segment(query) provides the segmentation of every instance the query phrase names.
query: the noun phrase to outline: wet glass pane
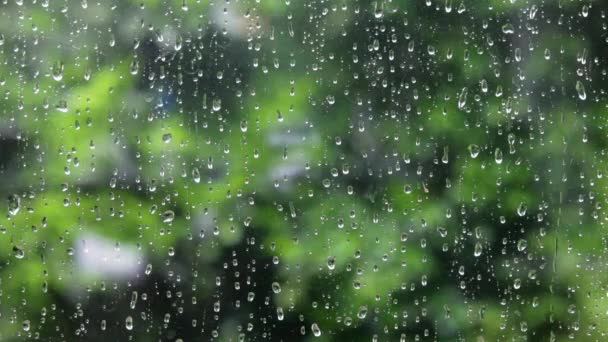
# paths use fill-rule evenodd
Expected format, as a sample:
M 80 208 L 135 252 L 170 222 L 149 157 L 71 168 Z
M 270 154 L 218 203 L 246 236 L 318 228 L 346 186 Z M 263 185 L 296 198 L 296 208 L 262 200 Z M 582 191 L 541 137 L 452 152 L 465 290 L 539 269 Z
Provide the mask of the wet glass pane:
M 134 0 L 0 0 L 0 235 L 0 341 L 94 341 L 603 341 L 608 331 L 607 221 L 608 155 L 608 6 L 600 0 L 421 0 Z

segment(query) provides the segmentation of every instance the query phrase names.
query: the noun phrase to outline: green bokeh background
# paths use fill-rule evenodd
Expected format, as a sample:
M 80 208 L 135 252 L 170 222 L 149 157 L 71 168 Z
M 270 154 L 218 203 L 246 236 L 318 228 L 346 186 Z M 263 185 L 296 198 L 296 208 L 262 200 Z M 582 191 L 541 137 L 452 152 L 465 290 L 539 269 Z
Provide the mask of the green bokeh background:
M 608 324 L 606 261 L 606 121 L 607 10 L 600 1 L 257 1 L 85 1 L 4 0 L 0 6 L 0 189 L 7 202 L 0 223 L 0 340 L 8 340 L 271 340 L 275 341 L 512 340 L 604 340 Z M 111 258 L 91 264 L 81 261 L 101 240 L 109 244 Z M 100 265 L 117 264 L 128 255 L 138 256 L 129 274 L 107 274 Z M 320 336 L 313 334 L 312 324 L 319 326 Z

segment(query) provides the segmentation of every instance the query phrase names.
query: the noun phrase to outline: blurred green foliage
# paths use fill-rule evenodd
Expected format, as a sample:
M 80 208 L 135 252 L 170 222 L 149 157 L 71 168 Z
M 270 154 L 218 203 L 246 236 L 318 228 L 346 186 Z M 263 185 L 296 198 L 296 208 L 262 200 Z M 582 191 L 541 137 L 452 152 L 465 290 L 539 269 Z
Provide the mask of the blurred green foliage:
M 604 340 L 607 329 L 605 206 L 606 199 L 606 10 L 600 1 L 321 1 L 93 1 L 5 0 L 0 6 L 0 174 L 7 209 L 0 222 L 0 339 L 5 340 L 310 340 Z

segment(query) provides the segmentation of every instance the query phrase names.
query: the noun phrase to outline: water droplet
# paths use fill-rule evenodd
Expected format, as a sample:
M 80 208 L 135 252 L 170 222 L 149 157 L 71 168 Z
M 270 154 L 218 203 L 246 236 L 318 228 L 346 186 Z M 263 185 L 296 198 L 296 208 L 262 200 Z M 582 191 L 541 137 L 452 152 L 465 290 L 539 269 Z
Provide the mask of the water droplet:
M 139 64 L 138 60 L 135 59 L 131 62 L 129 70 L 131 75 L 136 75 L 138 72 L 139 68 Z
M 480 153 L 480 149 L 478 145 L 474 144 L 472 144 L 468 146 L 468 148 L 469 152 L 472 158 L 476 158 L 479 154 Z
M 367 306 L 361 306 L 358 311 L 357 316 L 360 319 L 365 319 L 367 315 L 368 311 L 368 310 Z
M 212 107 L 213 111 L 220 111 L 222 106 L 222 102 L 221 99 L 217 98 L 213 100 Z
M 196 183 L 200 183 L 201 179 L 201 177 L 199 169 L 196 166 L 192 171 L 192 177 L 194 182 Z
M 443 152 L 443 154 L 441 160 L 443 164 L 448 164 L 449 162 L 449 150 L 447 146 L 445 146 Z
M 515 30 L 514 26 L 510 23 L 509 23 L 502 25 L 502 32 L 506 34 L 513 34 Z
M 130 307 L 131 309 L 135 309 L 137 303 L 138 297 L 138 292 L 136 291 L 132 291 L 132 293 L 130 303 Z
M 586 3 L 585 5 L 583 5 L 581 13 L 584 18 L 587 18 L 589 13 L 589 7 Z
M 15 258 L 19 259 L 23 259 L 25 256 L 25 251 L 21 248 L 17 246 L 13 246 L 13 253 L 15 257 Z
M 579 80 L 576 81 L 576 86 L 575 86 L 579 99 L 584 101 L 586 98 L 586 92 L 583 83 Z
M 13 194 L 8 196 L 8 211 L 11 216 L 15 216 L 19 212 L 21 204 L 21 200 L 19 196 L 17 194 Z
M 521 285 L 521 280 L 520 278 L 516 278 L 515 280 L 514 278 L 514 289 L 520 289 Z
M 271 285 L 272 291 L 276 294 L 280 293 L 281 291 L 281 287 L 279 283 L 277 282 L 273 282 Z
M 56 106 L 55 105 L 56 110 L 61 111 L 59 112 L 67 113 L 69 110 L 68 104 L 66 100 L 59 100 Z
M 459 93 L 458 102 L 458 108 L 462 110 L 463 109 L 465 108 L 467 100 L 467 95 L 468 91 L 467 87 L 463 87 L 465 88 L 462 88 L 460 95 Z
M 532 20 L 534 19 L 538 10 L 538 7 L 536 5 L 532 5 L 529 11 L 529 19 Z
M 329 256 L 327 259 L 327 266 L 329 270 L 334 270 L 335 268 L 336 260 L 335 256 Z
M 162 219 L 164 223 L 172 223 L 175 217 L 175 213 L 171 210 L 166 210 L 162 215 Z
M 500 148 L 496 148 L 494 155 L 495 155 L 495 161 L 497 164 L 501 164 L 503 161 L 503 154 Z
M 517 214 L 521 217 L 525 216 L 527 211 L 527 204 L 523 202 L 521 202 L 518 207 L 517 210 Z
M 488 84 L 486 79 L 482 79 L 480 82 L 480 86 L 481 90 L 483 93 L 487 93 L 488 89 Z
M 474 255 L 475 257 L 479 257 L 482 253 L 483 252 L 483 248 L 481 242 L 476 242 L 474 248 Z
M 518 251 L 523 252 L 527 247 L 527 241 L 524 239 L 519 239 L 518 244 L 517 242 L 517 247 Z
M 380 19 L 384 16 L 384 3 L 382 2 L 381 1 L 379 5 L 378 2 L 374 2 L 374 14 L 375 18 Z
M 290 201 L 289 204 L 290 211 L 290 215 L 292 218 L 296 218 L 297 214 L 295 207 L 293 203 L 293 202 Z
M 133 330 L 133 320 L 132 316 L 127 316 L 127 318 L 125 320 L 125 325 L 126 329 L 130 331 Z
M 57 63 L 57 62 L 53 64 L 52 71 L 52 78 L 56 81 L 60 81 L 63 79 L 64 69 L 64 64 L 61 62 Z

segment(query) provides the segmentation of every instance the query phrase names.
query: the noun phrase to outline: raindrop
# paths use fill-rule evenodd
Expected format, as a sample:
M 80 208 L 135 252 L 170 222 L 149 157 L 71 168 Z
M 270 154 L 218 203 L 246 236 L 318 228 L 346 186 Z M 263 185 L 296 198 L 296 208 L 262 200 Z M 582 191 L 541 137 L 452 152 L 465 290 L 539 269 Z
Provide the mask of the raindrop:
M 476 159 L 480 152 L 480 149 L 478 145 L 472 144 L 468 146 L 468 149 L 471 157 Z
M 196 167 L 192 169 L 192 178 L 195 183 L 200 183 L 201 179 L 201 177 L 199 169 Z
M 25 256 L 25 251 L 21 248 L 17 246 L 13 246 L 13 253 L 15 257 L 15 258 L 19 259 L 23 259 Z
M 513 34 L 515 30 L 514 26 L 510 23 L 509 23 L 502 25 L 502 32 L 506 34 Z
M 53 64 L 52 71 L 52 78 L 56 81 L 60 81 L 63 79 L 64 71 L 64 64 L 61 62 L 57 63 L 57 62 Z
M 162 215 L 162 219 L 164 223 L 172 223 L 175 218 L 175 213 L 171 210 L 166 210 Z
M 584 101 L 586 98 L 587 97 L 586 94 L 585 88 L 583 84 L 580 80 L 577 80 L 576 82 L 576 86 L 575 86 L 579 99 Z
M 523 252 L 527 247 L 527 241 L 524 239 L 519 239 L 519 240 L 517 244 L 517 249 L 519 252 Z
M 271 285 L 272 291 L 276 294 L 280 293 L 281 291 L 281 287 L 279 283 L 277 282 L 273 282 Z
M 479 257 L 482 253 L 483 252 L 483 248 L 481 242 L 476 242 L 474 248 L 474 255 L 475 257 Z
M 532 5 L 529 11 L 529 19 L 532 20 L 534 19 L 538 10 L 538 7 L 536 5 Z
M 132 316 L 127 316 L 125 320 L 125 325 L 126 329 L 130 331 L 133 330 L 133 320 Z
M 139 64 L 138 60 L 134 59 L 131 63 L 129 69 L 131 75 L 136 75 L 138 72 L 139 68 Z
M 213 111 L 220 111 L 222 106 L 222 102 L 221 99 L 217 98 L 213 100 L 212 107 Z
M 335 256 L 329 256 L 327 259 L 327 266 L 329 270 L 334 270 L 335 268 L 336 259 Z
M 357 316 L 360 319 L 365 319 L 367 315 L 368 311 L 368 310 L 367 306 L 361 306 L 358 311 Z
M 527 211 L 527 204 L 525 202 L 521 202 L 518 207 L 517 210 L 517 214 L 521 217 L 525 216 Z
M 519 278 L 515 278 L 514 281 L 514 289 L 520 289 L 521 285 L 521 279 Z
M 15 194 L 13 194 L 8 196 L 8 211 L 11 216 L 13 216 L 17 215 L 20 209 L 21 205 L 21 200 L 19 196 Z
M 496 148 L 494 155 L 495 157 L 495 161 L 497 164 L 501 164 L 503 161 L 503 154 L 501 149 L 500 148 Z
M 468 91 L 467 87 L 463 87 L 458 97 L 458 108 L 462 110 L 463 109 L 465 108 L 467 100 L 467 95 Z

